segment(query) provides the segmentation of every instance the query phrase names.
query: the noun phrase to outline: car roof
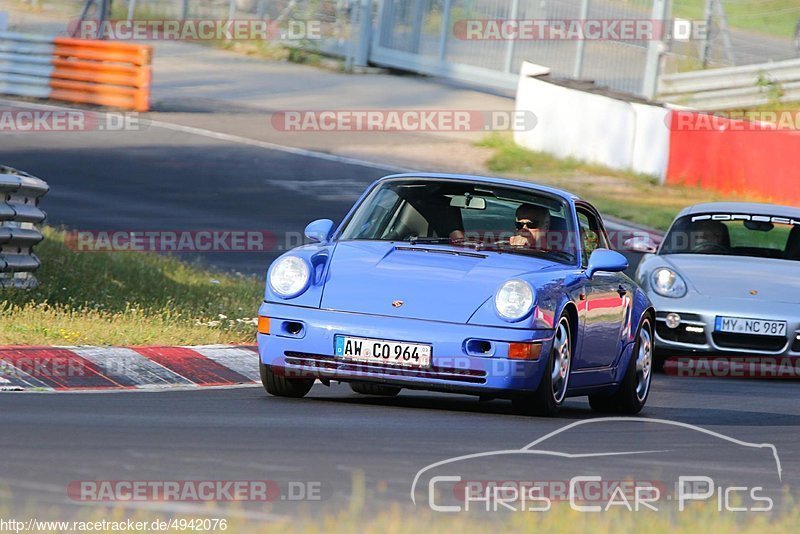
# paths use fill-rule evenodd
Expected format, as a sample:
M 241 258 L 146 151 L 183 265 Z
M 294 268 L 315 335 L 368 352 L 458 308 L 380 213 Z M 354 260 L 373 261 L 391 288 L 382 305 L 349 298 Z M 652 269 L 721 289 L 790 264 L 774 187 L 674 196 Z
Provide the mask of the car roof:
M 503 178 L 474 175 L 460 174 L 436 173 L 403 173 L 386 176 L 378 180 L 378 182 L 400 178 L 438 178 L 469 181 L 475 182 L 524 188 L 547 193 L 560 197 L 566 200 L 571 204 L 582 200 L 580 197 L 567 191 L 527 181 Z
M 783 217 L 800 217 L 800 208 L 775 204 L 748 202 L 712 202 L 694 205 L 686 208 L 679 213 L 678 217 L 682 217 L 688 215 L 706 213 L 742 213 Z

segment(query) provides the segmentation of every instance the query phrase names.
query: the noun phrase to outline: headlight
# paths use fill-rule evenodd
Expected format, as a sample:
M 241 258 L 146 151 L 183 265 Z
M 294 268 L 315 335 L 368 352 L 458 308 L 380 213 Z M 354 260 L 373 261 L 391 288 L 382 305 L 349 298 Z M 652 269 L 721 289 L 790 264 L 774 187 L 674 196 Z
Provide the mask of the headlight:
M 533 306 L 535 298 L 535 294 L 533 289 L 530 284 L 522 280 L 510 280 L 502 285 L 495 297 L 495 306 L 498 314 L 504 319 L 510 321 L 516 321 L 521 319 L 527 315 L 531 310 Z
M 270 272 L 269 279 L 270 286 L 275 293 L 284 298 L 291 298 L 299 295 L 307 288 L 310 278 L 311 271 L 308 263 L 302 259 L 295 256 L 288 256 L 277 261 L 273 266 Z
M 651 275 L 651 286 L 656 293 L 664 297 L 677 298 L 683 297 L 687 293 L 687 288 L 685 283 L 681 276 L 671 269 L 667 268 L 657 268 Z

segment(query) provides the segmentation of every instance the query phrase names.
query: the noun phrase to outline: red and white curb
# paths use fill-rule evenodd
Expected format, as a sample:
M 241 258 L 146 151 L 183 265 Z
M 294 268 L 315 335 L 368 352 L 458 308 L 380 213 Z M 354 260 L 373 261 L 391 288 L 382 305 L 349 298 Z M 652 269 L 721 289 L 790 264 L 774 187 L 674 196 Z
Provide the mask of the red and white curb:
M 250 346 L 209 345 L 188 347 L 44 347 L 20 346 L 0 347 L 0 390 L 15 391 L 113 390 L 119 389 L 165 388 L 183 386 L 228 386 L 260 382 L 257 347 Z

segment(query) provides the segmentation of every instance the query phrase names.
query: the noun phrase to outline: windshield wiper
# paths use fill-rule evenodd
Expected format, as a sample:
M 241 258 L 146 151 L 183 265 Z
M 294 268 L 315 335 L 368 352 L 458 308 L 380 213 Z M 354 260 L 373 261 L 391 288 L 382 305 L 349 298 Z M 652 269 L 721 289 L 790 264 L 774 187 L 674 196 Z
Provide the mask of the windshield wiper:
M 418 243 L 427 244 L 451 244 L 451 239 L 442 237 L 428 237 L 412 236 L 405 240 L 399 240 L 402 241 L 408 241 L 410 244 L 415 245 Z
M 571 253 L 559 250 L 549 250 L 515 246 L 504 244 L 493 243 L 485 245 L 485 250 L 493 250 L 518 254 L 529 255 L 546 258 L 554 256 L 568 263 L 573 263 L 575 260 L 575 256 Z

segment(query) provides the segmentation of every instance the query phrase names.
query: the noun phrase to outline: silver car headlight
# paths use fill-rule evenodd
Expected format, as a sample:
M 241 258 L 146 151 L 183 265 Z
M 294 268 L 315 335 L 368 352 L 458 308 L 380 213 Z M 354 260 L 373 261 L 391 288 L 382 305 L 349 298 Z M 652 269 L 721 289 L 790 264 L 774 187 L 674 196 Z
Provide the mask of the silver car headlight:
M 272 290 L 282 298 L 293 298 L 305 291 L 309 284 L 311 274 L 311 270 L 308 262 L 296 256 L 288 256 L 278 260 L 273 266 L 269 275 L 269 283 Z
M 522 280 L 515 279 L 505 282 L 497 292 L 495 298 L 495 307 L 500 317 L 508 321 L 516 321 L 521 319 L 527 315 L 532 309 L 535 299 L 535 293 L 530 284 Z
M 656 293 L 664 297 L 677 298 L 683 297 L 687 292 L 687 287 L 685 282 L 679 274 L 670 268 L 663 267 L 654 270 L 651 276 L 651 287 Z

